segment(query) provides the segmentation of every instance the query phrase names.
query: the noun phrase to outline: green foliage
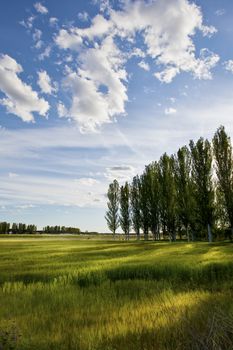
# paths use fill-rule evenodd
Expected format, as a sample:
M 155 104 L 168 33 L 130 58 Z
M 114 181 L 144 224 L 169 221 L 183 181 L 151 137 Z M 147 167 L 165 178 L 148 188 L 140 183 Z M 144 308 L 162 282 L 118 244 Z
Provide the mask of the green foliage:
M 119 185 L 116 179 L 109 185 L 108 194 L 107 192 L 108 204 L 107 202 L 108 209 L 105 216 L 107 223 L 108 227 L 115 237 L 115 235 L 116 231 L 119 226 L 119 218 L 118 214 L 119 206 Z
M 130 240 L 129 239 L 129 235 L 131 223 L 130 210 L 130 201 L 129 203 L 130 197 L 130 189 L 128 183 L 126 182 L 124 186 L 121 186 L 120 191 L 120 225 L 122 229 L 126 236 L 126 239 Z
M 214 223 L 215 197 L 213 180 L 212 179 L 212 152 L 211 145 L 208 140 L 203 140 L 205 139 L 201 138 L 195 144 L 191 139 L 190 143 L 190 147 L 192 156 L 192 175 L 195 187 L 194 190 L 195 199 L 197 204 L 197 214 L 200 224 L 204 227 L 208 228 L 208 238 L 211 243 L 212 239 L 211 227 Z
M 178 220 L 181 225 L 186 229 L 186 233 L 188 241 L 190 241 L 190 236 L 193 240 L 193 231 L 195 223 L 195 217 L 196 205 L 194 195 L 194 185 L 191 174 L 192 168 L 192 164 L 191 153 L 189 149 L 185 146 L 178 150 L 177 154 L 175 158 L 175 169 L 174 167 L 175 174 L 175 178 L 177 193 L 177 208 Z
M 131 211 L 131 215 L 132 225 L 134 229 L 137 236 L 137 239 L 140 239 L 141 218 L 140 207 L 140 181 L 139 176 L 135 176 L 133 179 L 132 184 L 130 188 L 130 195 Z
M 163 227 L 164 235 L 168 230 L 169 238 L 172 242 L 176 240 L 176 231 L 177 209 L 177 204 L 176 202 L 177 196 L 175 180 L 174 171 L 174 158 L 169 156 L 165 153 L 160 159 L 159 166 L 160 164 L 159 173 L 160 191 L 161 213 L 161 219 Z
M 79 228 L 75 227 L 56 226 L 47 226 L 43 228 L 43 230 L 44 232 L 50 234 L 80 234 L 81 232 Z
M 175 242 L 178 234 L 181 240 L 185 237 L 188 241 L 201 240 L 208 238 L 209 242 L 224 235 L 223 232 L 230 227 L 232 232 L 227 234 L 232 241 L 233 237 L 233 158 L 231 142 L 225 131 L 224 127 L 220 127 L 216 132 L 213 141 L 213 145 L 207 140 L 201 138 L 195 143 L 191 140 L 189 146 L 181 147 L 175 155 L 163 154 L 158 162 L 153 162 L 146 166 L 143 173 L 134 177 L 130 189 L 130 208 L 125 208 L 124 199 L 120 204 L 120 211 L 130 213 L 131 217 L 127 220 L 132 222 L 132 226 L 138 240 L 140 236 L 140 228 L 144 232 L 144 240 L 148 240 L 151 233 L 155 240 L 168 239 Z M 115 221 L 118 225 L 118 207 L 119 187 L 118 182 L 114 198 L 114 184 L 109 185 L 108 200 L 108 211 L 106 217 L 110 231 L 115 232 Z M 213 160 L 215 160 L 217 179 L 214 179 L 214 173 Z M 122 230 L 126 232 L 125 226 L 121 220 Z M 223 231 L 219 235 L 219 230 Z
M 230 139 L 228 135 L 227 135 L 223 126 L 220 126 L 216 132 L 213 139 L 213 147 L 216 164 L 216 172 L 218 179 L 218 188 L 222 195 L 224 208 L 225 208 L 230 226 L 233 231 L 233 160 L 232 147 Z

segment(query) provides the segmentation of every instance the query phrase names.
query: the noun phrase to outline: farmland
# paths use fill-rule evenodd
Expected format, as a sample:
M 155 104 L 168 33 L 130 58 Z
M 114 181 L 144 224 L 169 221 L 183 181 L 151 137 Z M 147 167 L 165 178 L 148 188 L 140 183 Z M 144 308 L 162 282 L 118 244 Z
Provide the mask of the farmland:
M 71 237 L 5 237 L 0 238 L 0 349 L 71 349 L 94 350 L 106 349 L 110 350 L 131 349 L 139 350 L 164 349 L 233 349 L 233 243 L 214 243 L 210 244 L 202 242 L 189 243 L 147 242 L 82 239 Z

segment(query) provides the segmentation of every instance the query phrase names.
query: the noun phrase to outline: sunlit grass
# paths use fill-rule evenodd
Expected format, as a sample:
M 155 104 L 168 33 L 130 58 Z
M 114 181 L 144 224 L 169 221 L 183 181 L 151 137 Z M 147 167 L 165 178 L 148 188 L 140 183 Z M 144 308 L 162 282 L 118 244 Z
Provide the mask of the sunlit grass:
M 184 243 L 126 242 L 50 238 L 44 239 L 23 238 L 9 239 L 0 239 L 0 338 L 4 329 L 13 329 L 14 347 L 21 349 L 72 349 L 93 350 L 186 349 L 233 349 L 233 305 L 232 300 L 233 292 L 233 248 L 231 244 Z

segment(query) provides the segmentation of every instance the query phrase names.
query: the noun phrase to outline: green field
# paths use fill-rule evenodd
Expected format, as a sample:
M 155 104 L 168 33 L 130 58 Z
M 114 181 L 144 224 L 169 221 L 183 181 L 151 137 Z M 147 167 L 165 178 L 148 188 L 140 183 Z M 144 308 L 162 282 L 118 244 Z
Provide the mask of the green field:
M 185 243 L 131 242 L 84 239 L 68 237 L 1 237 L 0 242 L 0 349 L 37 349 L 124 350 L 181 349 L 207 349 L 226 350 L 233 349 L 233 245 L 229 243 Z

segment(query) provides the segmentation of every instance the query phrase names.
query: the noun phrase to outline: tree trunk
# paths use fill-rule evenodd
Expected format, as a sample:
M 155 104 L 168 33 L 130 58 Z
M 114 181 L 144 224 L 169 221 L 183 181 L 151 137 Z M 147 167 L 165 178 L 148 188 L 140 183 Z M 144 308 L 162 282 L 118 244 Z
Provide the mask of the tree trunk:
M 211 228 L 210 224 L 207 225 L 208 231 L 208 241 L 211 243 L 213 241 Z
M 190 237 L 188 228 L 188 224 L 186 227 L 186 234 L 188 242 L 190 242 Z
M 233 239 L 233 227 L 231 227 L 231 231 L 230 238 L 231 242 Z

